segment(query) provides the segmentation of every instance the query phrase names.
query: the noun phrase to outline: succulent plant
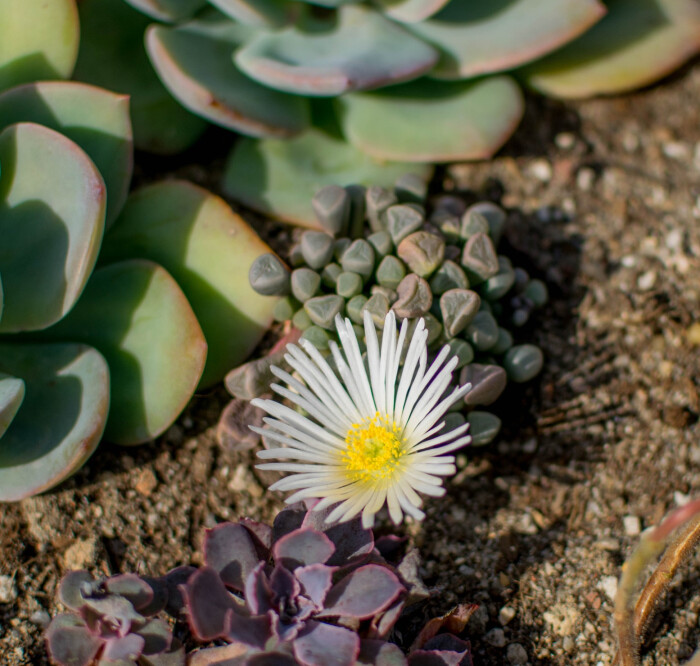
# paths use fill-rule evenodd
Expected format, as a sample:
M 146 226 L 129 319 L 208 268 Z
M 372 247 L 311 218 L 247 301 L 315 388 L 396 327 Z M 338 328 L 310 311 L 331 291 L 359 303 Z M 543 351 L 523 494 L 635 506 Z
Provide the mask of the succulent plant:
M 427 163 L 490 157 L 518 125 L 523 109 L 522 94 L 515 78 L 550 96 L 575 97 L 626 90 L 651 83 L 689 59 L 700 48 L 700 11 L 695 0 L 272 0 L 80 0 L 82 42 L 76 73 L 77 79 L 132 94 L 137 145 L 166 152 L 179 150 L 201 133 L 203 119 L 251 137 L 236 143 L 225 173 L 225 189 L 251 207 L 303 225 L 316 224 L 308 200 L 321 185 L 359 183 L 389 186 L 402 167 L 395 162 Z M 177 108 L 173 98 L 193 115 Z
M 418 560 L 413 549 L 395 567 L 384 558 L 395 556 L 403 539 L 390 535 L 375 540 L 371 530 L 363 529 L 359 519 L 340 524 L 327 522 L 328 511 L 308 511 L 301 505 L 291 505 L 276 516 L 272 527 L 246 518 L 238 523 L 222 523 L 206 532 L 203 545 L 203 566 L 197 569 L 187 566 L 177 567 L 161 578 L 145 578 L 127 573 L 96 581 L 85 571 L 69 572 L 60 583 L 59 599 L 71 612 L 57 615 L 46 630 L 46 644 L 51 661 L 58 666 L 127 666 L 178 666 L 186 662 L 192 666 L 464 666 L 472 666 L 469 643 L 451 634 L 460 633 L 476 606 L 461 605 L 443 617 L 430 620 L 416 638 L 408 657 L 387 639 L 405 604 L 429 594 L 417 576 Z M 204 645 L 187 654 L 179 639 L 172 636 L 171 625 L 159 616 L 163 610 L 178 621 L 186 620 L 192 634 L 187 635 L 180 621 L 177 634 L 184 642 Z
M 173 613 L 177 612 L 181 598 L 176 586 L 194 572 L 193 567 L 181 567 L 158 579 L 145 579 L 133 574 L 120 574 L 104 580 L 95 580 L 87 571 L 70 571 L 61 582 L 58 594 L 60 601 L 72 612 L 60 614 L 52 620 L 46 631 L 47 651 L 52 663 L 58 666 L 125 666 L 129 665 L 148 666 L 185 666 L 185 649 L 178 639 L 173 637 L 170 625 L 157 615 L 167 607 Z
M 543 352 L 532 343 L 514 344 L 514 334 L 548 298 L 546 285 L 515 266 L 496 250 L 506 219 L 506 213 L 494 203 L 482 202 L 469 206 L 452 194 L 437 197 L 431 211 L 426 212 L 426 191 L 421 178 L 410 175 L 401 178 L 394 189 L 329 186 L 319 191 L 312 203 L 324 231 L 304 230 L 290 252 L 290 267 L 272 253 L 259 256 L 251 266 L 250 281 L 257 293 L 278 296 L 274 317 L 303 332 L 301 336 L 327 354 L 329 340 L 335 336 L 334 318 L 339 313 L 351 319 L 361 340 L 365 333 L 361 327 L 364 311 L 369 311 L 378 328 L 391 308 L 399 319 L 424 319 L 429 332 L 429 348 L 435 353 L 447 343 L 459 360 L 459 384 L 471 383 L 473 387 L 459 410 L 448 413 L 448 426 L 455 427 L 469 419 L 473 445 L 486 444 L 496 436 L 501 424 L 496 415 L 478 408 L 495 402 L 509 381 L 527 382 L 539 373 L 543 363 Z M 237 399 L 250 399 L 268 390 L 270 365 L 285 365 L 281 349 L 274 354 L 234 369 L 226 378 L 227 387 Z
M 0 91 L 0 501 L 16 500 L 52 487 L 78 469 L 94 451 L 102 435 L 116 443 L 135 444 L 151 439 L 172 424 L 197 387 L 219 381 L 232 362 L 241 362 L 255 346 L 271 320 L 272 303 L 244 286 L 251 260 L 268 249 L 244 221 L 219 198 L 189 183 L 174 181 L 152 184 L 127 196 L 132 171 L 133 151 L 128 98 L 81 82 L 33 81 L 33 77 L 69 76 L 77 49 L 77 14 L 72 2 L 38 3 L 4 3 L 0 9 L 0 42 L 18 57 L 2 65 Z M 34 33 L 16 24 L 27 11 L 33 12 L 43 55 L 30 56 L 36 47 Z

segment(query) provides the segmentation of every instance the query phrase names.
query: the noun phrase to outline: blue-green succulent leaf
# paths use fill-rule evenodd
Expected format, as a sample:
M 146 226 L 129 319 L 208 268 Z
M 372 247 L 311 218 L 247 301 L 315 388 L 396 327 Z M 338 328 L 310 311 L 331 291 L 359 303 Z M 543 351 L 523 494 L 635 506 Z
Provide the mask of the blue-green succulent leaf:
M 77 145 L 58 132 L 33 123 L 20 123 L 7 127 L 0 135 L 0 157 L 4 173 L 0 183 L 0 269 L 4 291 L 4 309 L 0 327 L 2 333 L 36 330 L 50 326 L 70 310 L 80 295 L 94 266 L 103 235 L 106 199 L 104 182 L 93 163 Z
M 109 371 L 104 358 L 93 348 L 78 344 L 28 344 L 0 343 L 0 371 L 23 379 L 25 386 L 24 402 L 0 440 L 0 501 L 15 501 L 41 492 L 56 485 L 80 468 L 97 447 L 104 429 L 109 407 Z
M 506 70 L 533 60 L 566 43 L 586 30 L 604 15 L 606 7 L 598 0 L 472 0 L 460 2 L 453 0 L 441 11 L 427 20 L 406 26 L 441 51 L 441 59 L 430 75 L 450 80 L 467 78 L 482 74 Z
M 147 30 L 146 45 L 153 65 L 169 91 L 188 109 L 214 123 L 253 136 L 290 136 L 306 128 L 309 122 L 308 101 L 301 97 L 282 93 L 257 83 L 241 73 L 233 61 L 232 54 L 254 32 L 252 28 L 234 22 L 219 12 L 212 10 L 199 18 L 175 28 L 153 25 Z
M 140 149 L 163 154 L 179 153 L 193 143 L 205 129 L 207 123 L 191 114 L 172 98 L 155 73 L 148 59 L 143 42 L 144 31 L 151 21 L 148 17 L 130 7 L 124 0 L 81 0 L 79 7 L 82 37 L 74 77 L 79 80 L 129 95 L 135 145 Z
M 243 72 L 263 84 L 284 91 L 309 96 L 335 96 L 353 90 L 363 90 L 414 79 L 433 67 L 439 57 L 437 51 L 399 26 L 368 7 L 348 5 L 340 8 L 336 16 L 324 24 L 315 24 L 313 29 L 303 26 L 292 26 L 275 32 L 262 32 L 251 40 L 236 53 L 235 60 Z
M 381 7 L 384 14 L 392 19 L 403 22 L 411 23 L 423 21 L 436 13 L 446 5 L 450 0 L 374 0 L 375 4 Z
M 4 0 L 0 4 L 0 91 L 19 84 L 40 80 L 68 78 L 74 68 L 79 42 L 79 26 L 75 0 Z
M 248 224 L 221 199 L 198 187 L 182 181 L 165 181 L 139 189 L 131 195 L 118 221 L 106 236 L 100 263 L 108 263 L 129 258 L 151 259 L 161 265 L 175 278 L 187 297 L 206 337 L 208 348 L 207 363 L 199 386 L 210 385 L 221 380 L 232 367 L 240 365 L 253 350 L 271 323 L 276 299 L 259 295 L 249 286 L 248 273 L 255 258 L 270 251 Z
M 260 141 L 245 139 L 239 140 L 229 158 L 224 175 L 224 189 L 227 194 L 258 211 L 301 226 L 321 228 L 312 207 L 312 198 L 323 186 L 356 184 L 392 187 L 396 179 L 408 172 L 414 172 L 428 180 L 432 172 L 432 166 L 377 161 L 339 138 L 314 128 L 295 138 L 286 141 L 269 139 Z
M 14 418 L 24 398 L 25 392 L 25 384 L 23 380 L 4 373 L 0 372 L 0 439 L 5 432 Z
M 94 163 L 104 179 L 107 190 L 107 223 L 115 218 L 125 201 L 132 173 L 133 163 L 133 142 L 128 97 L 78 82 L 41 82 L 18 86 L 0 94 L 0 130 L 11 124 L 24 121 L 38 123 L 62 133 L 82 148 Z
M 172 22 L 188 18 L 207 5 L 207 0 L 125 0 L 136 9 L 159 21 Z
M 194 392 L 201 376 L 206 357 L 206 343 L 200 327 L 190 306 L 176 282 L 161 266 L 145 260 L 131 260 L 116 263 L 95 270 L 81 298 L 66 318 L 41 334 L 43 338 L 58 340 L 74 340 L 93 345 L 103 354 L 109 364 L 111 377 L 111 408 L 105 436 L 111 441 L 122 444 L 137 444 L 150 440 L 163 432 L 178 416 Z
M 512 133 L 522 117 L 524 105 L 520 89 L 512 78 L 502 75 L 471 82 L 447 83 L 426 78 L 376 91 L 349 94 L 337 100 L 341 122 L 345 136 L 357 149 L 377 159 L 422 162 L 440 162 L 487 158 L 494 154 Z
M 210 0 L 208 1 L 222 12 L 241 23 L 259 28 L 278 28 L 288 23 L 299 14 L 300 4 L 289 0 Z
M 522 69 L 522 79 L 531 87 L 548 95 L 565 98 L 577 98 L 595 95 L 620 93 L 651 84 L 671 72 L 700 51 L 700 4 L 695 0 L 609 0 L 607 15 L 590 30 L 570 44 Z

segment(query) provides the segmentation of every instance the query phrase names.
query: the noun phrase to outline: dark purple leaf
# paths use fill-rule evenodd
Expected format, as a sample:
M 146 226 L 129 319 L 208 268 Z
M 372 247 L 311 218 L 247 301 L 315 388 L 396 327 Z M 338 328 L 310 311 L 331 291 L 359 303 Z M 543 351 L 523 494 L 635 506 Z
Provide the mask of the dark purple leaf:
M 278 652 L 269 652 L 271 653 L 258 654 L 248 657 L 245 662 L 245 666 L 297 666 L 297 662 L 292 656 Z
M 110 593 L 126 598 L 133 606 L 139 612 L 150 605 L 153 600 L 154 595 L 153 590 L 149 584 L 138 576 L 134 574 L 127 573 L 114 576 L 106 580 L 104 584 L 105 589 Z
M 372 552 L 374 545 L 373 531 L 362 528 L 361 517 L 342 523 L 326 523 L 325 519 L 334 508 L 330 508 L 319 511 L 309 511 L 304 519 L 303 526 L 313 528 L 324 533 L 333 543 L 336 549 L 334 554 L 326 563 L 333 566 L 344 566 L 356 560 L 364 558 Z
M 387 568 L 373 563 L 359 568 L 352 572 L 331 588 L 326 598 L 326 609 L 320 613 L 318 617 L 331 616 L 346 616 L 355 617 L 360 619 L 372 617 L 388 607 L 405 589 L 396 576 Z
M 243 591 L 247 577 L 260 560 L 250 533 L 244 526 L 236 523 L 224 523 L 206 531 L 204 542 L 204 558 L 206 565 L 219 572 L 224 584 L 239 591 Z
M 360 653 L 358 659 L 358 664 L 364 666 L 406 666 L 406 659 L 402 651 L 394 644 L 381 640 L 362 639 L 361 644 Z
M 143 638 L 136 634 L 130 634 L 123 637 L 117 637 L 110 639 L 106 642 L 105 648 L 101 656 L 101 661 L 110 662 L 108 661 L 135 660 L 140 656 L 145 643 Z
M 165 585 L 167 592 L 167 601 L 165 607 L 166 612 L 174 617 L 179 617 L 184 607 L 185 602 L 181 591 L 183 586 L 188 582 L 190 578 L 197 570 L 194 566 L 180 566 L 171 570 L 157 580 Z
M 307 623 L 305 628 L 294 641 L 293 645 L 296 658 L 304 666 L 354 666 L 360 649 L 360 641 L 356 633 L 344 628 L 318 622 L 312 620 Z
M 405 543 L 407 542 L 408 538 L 404 536 L 400 537 L 396 535 L 385 535 L 376 539 L 374 545 L 382 557 L 393 564 L 397 563 L 401 552 Z
M 71 571 L 67 573 L 61 581 L 58 592 L 59 598 L 64 605 L 71 610 L 78 611 L 84 603 L 84 598 L 81 591 L 85 589 L 90 590 L 94 579 L 87 571 L 79 570 L 81 571 Z
M 299 566 L 326 562 L 335 551 L 335 547 L 329 538 L 324 534 L 312 528 L 301 528 L 284 536 L 274 543 L 272 551 L 274 560 L 291 570 Z
M 139 666 L 186 666 L 186 656 L 184 646 L 174 639 L 168 651 L 159 654 L 147 655 L 143 655 L 139 661 Z
M 225 635 L 227 627 L 226 615 L 229 610 L 236 612 L 239 606 L 224 585 L 216 571 L 208 567 L 203 567 L 192 575 L 187 583 L 183 588 L 185 603 L 188 610 L 190 624 L 193 632 L 198 639 L 204 641 L 209 641 Z
M 278 513 L 274 520 L 272 530 L 272 543 L 274 543 L 287 534 L 301 527 L 306 513 L 306 509 L 302 503 L 296 503 L 286 507 Z
M 451 634 L 445 633 L 432 638 L 422 649 L 411 652 L 408 658 L 408 666 L 472 666 L 470 643 L 462 640 Z
M 271 613 L 254 617 L 246 617 L 232 610 L 227 613 L 226 622 L 226 638 L 232 642 L 241 643 L 256 648 L 263 649 L 268 639 L 272 636 L 271 621 Z
M 399 599 L 392 604 L 386 611 L 373 617 L 370 624 L 367 637 L 375 639 L 375 638 L 384 639 L 388 636 L 399 617 L 405 605 L 405 599 Z
M 259 555 L 259 559 L 268 560 L 269 554 L 272 544 L 272 528 L 267 524 L 247 518 L 242 518 L 240 522 L 250 533 Z
M 157 614 L 165 609 L 169 597 L 168 588 L 163 578 L 143 577 L 143 581 L 147 583 L 151 589 L 152 593 L 152 599 L 146 606 L 139 608 L 139 612 L 146 617 L 150 617 Z
M 277 562 L 269 578 L 269 582 L 270 588 L 273 594 L 273 600 L 276 605 L 282 599 L 288 598 L 295 599 L 299 594 L 301 590 L 300 584 L 291 572 Z
M 332 578 L 335 568 L 322 564 L 314 564 L 302 567 L 298 567 L 294 572 L 294 575 L 300 583 L 304 593 L 314 604 L 319 611 L 323 608 L 325 598 L 332 585 Z
M 102 644 L 102 640 L 95 636 L 81 623 L 79 619 L 67 614 L 62 614 L 53 619 L 46 632 L 46 641 L 48 654 L 55 663 L 61 666 L 89 666 Z
M 277 643 L 283 643 L 293 641 L 297 636 L 300 630 L 304 627 L 304 623 L 299 621 L 296 617 L 283 621 L 278 614 L 271 612 L 271 631 Z
M 260 562 L 251 572 L 246 579 L 245 588 L 245 597 L 247 605 L 253 615 L 262 615 L 272 608 L 272 593 L 270 589 L 269 582 L 265 572 L 265 562 Z
M 135 633 L 141 636 L 145 642 L 142 652 L 146 655 L 152 655 L 165 652 L 170 648 L 172 641 L 172 636 L 169 625 L 164 621 L 160 619 L 153 619 L 148 622 Z

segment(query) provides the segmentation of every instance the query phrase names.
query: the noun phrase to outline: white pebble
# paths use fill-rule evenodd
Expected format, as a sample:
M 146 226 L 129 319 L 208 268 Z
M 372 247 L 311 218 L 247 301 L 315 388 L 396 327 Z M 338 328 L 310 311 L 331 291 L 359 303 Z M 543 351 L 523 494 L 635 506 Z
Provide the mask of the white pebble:
M 530 164 L 528 171 L 533 177 L 542 182 L 549 182 L 552 177 L 552 168 L 549 162 L 543 159 L 537 159 Z
M 598 584 L 598 588 L 603 591 L 610 600 L 614 601 L 617 593 L 618 583 L 618 579 L 614 576 L 603 576 Z
M 674 229 L 667 234 L 665 238 L 665 244 L 668 249 L 672 250 L 677 251 L 681 249 L 684 241 L 684 235 L 682 229 Z
M 623 522 L 625 533 L 629 536 L 638 536 L 641 532 L 641 522 L 639 517 L 632 515 L 628 515 L 623 517 Z
M 638 277 L 637 284 L 641 290 L 645 291 L 649 290 L 653 288 L 656 282 L 657 278 L 657 273 L 653 270 L 649 270 Z
M 499 611 L 498 618 L 500 623 L 505 626 L 515 617 L 516 613 L 515 609 L 510 606 L 503 606 Z
M 669 142 L 662 145 L 662 152 L 668 157 L 675 159 L 682 159 L 688 157 L 690 152 L 688 145 L 682 142 Z
M 578 188 L 584 191 L 590 190 L 594 181 L 595 177 L 595 172 L 591 168 L 584 167 L 579 170 L 577 176 L 576 181 Z
M 555 143 L 559 148 L 564 149 L 569 149 L 574 145 L 575 141 L 575 137 L 572 133 L 566 132 L 561 132 L 555 136 Z
M 0 578 L 0 603 L 5 604 L 13 602 L 17 596 L 17 590 L 15 585 L 14 576 L 2 575 Z

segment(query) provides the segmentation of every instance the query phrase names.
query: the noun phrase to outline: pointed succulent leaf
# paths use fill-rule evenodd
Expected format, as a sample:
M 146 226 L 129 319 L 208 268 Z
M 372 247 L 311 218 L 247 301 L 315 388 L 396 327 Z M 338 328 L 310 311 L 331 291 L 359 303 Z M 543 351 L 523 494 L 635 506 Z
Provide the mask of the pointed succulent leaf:
M 432 274 L 444 260 L 445 242 L 440 236 L 426 231 L 417 231 L 404 238 L 398 245 L 397 253 L 411 271 L 421 277 L 426 278 Z
M 48 3 L 43 0 L 5 0 L 0 7 L 0 91 L 20 84 L 38 80 L 63 79 L 69 77 L 75 64 L 79 42 L 79 28 L 77 11 L 74 0 L 56 0 Z
M 129 95 L 135 145 L 140 149 L 163 154 L 179 153 L 193 143 L 205 129 L 206 123 L 184 109 L 172 98 L 158 78 L 149 61 L 143 43 L 143 33 L 152 20 L 130 6 L 123 0 L 80 0 L 79 5 L 81 32 L 81 43 L 74 75 L 75 79 L 107 88 L 116 92 Z
M 20 123 L 7 127 L 0 135 L 0 161 L 3 173 L 0 182 L 0 235 L 4 240 L 0 247 L 0 270 L 3 282 L 4 305 L 0 327 L 2 333 L 42 329 L 57 321 L 71 309 L 80 295 L 94 266 L 103 234 L 106 198 L 103 180 L 93 163 L 77 145 L 57 132 L 34 123 Z
M 429 311 L 432 304 L 433 297 L 428 284 L 424 279 L 412 273 L 401 280 L 396 290 L 398 294 L 398 299 L 391 307 L 399 318 L 413 318 L 421 316 L 425 314 Z
M 37 123 L 58 131 L 80 146 L 91 159 L 104 179 L 107 190 L 107 223 L 113 221 L 124 203 L 131 178 L 133 162 L 132 149 L 133 142 L 128 97 L 76 82 L 41 82 L 18 86 L 0 95 L 0 129 L 21 121 Z
M 485 365 L 473 363 L 464 367 L 460 375 L 460 386 L 469 383 L 473 386 L 464 399 L 466 404 L 471 406 L 478 405 L 490 405 L 499 397 L 505 388 L 507 381 L 506 371 L 502 367 L 494 365 Z
M 102 645 L 102 640 L 96 636 L 84 625 L 71 625 L 65 618 L 70 618 L 79 623 L 76 617 L 67 615 L 60 615 L 53 619 L 46 632 L 46 644 L 48 653 L 53 662 L 61 666 L 90 666 Z
M 453 261 L 449 260 L 445 260 L 438 268 L 432 276 L 429 284 L 433 294 L 440 295 L 450 290 L 454 289 L 467 290 L 469 286 L 469 282 L 463 269 Z
M 273 544 L 272 554 L 275 561 L 292 570 L 300 566 L 327 562 L 336 549 L 333 543 L 324 533 L 310 527 L 305 527 L 296 530 L 282 537 Z
M 497 274 L 489 278 L 480 285 L 480 292 L 487 300 L 494 301 L 500 299 L 512 288 L 515 282 L 515 273 L 509 261 L 503 261 L 504 258 L 499 257 L 499 270 Z
M 280 259 L 274 254 L 270 252 L 258 256 L 252 263 L 249 270 L 248 278 L 252 288 L 259 294 L 269 296 L 276 295 L 281 296 L 287 294 L 290 289 L 290 271 Z
M 479 202 L 466 209 L 462 216 L 462 221 L 467 222 L 470 216 L 477 215 L 486 220 L 488 227 L 488 233 L 492 239 L 494 245 L 498 245 L 504 229 L 506 221 L 506 213 L 501 207 L 491 202 Z M 464 236 L 465 240 L 468 237 Z
M 700 50 L 700 6 L 693 0 L 619 0 L 608 3 L 608 14 L 581 37 L 548 56 L 529 65 L 521 71 L 522 77 L 528 85 L 548 95 L 564 98 L 578 98 L 604 94 L 616 94 L 651 84 L 676 69 Z
M 67 344 L 44 345 L 7 343 L 0 345 L 0 371 L 23 379 L 26 385 L 25 399 L 20 409 L 2 438 L 0 449 L 0 501 L 15 501 L 41 492 L 56 485 L 80 468 L 97 447 L 105 426 L 109 402 L 109 372 L 104 358 L 94 349 L 83 345 Z
M 358 636 L 355 632 L 345 628 L 311 620 L 306 623 L 304 628 L 293 642 L 294 655 L 302 666 L 327 666 L 331 664 L 335 666 L 354 666 L 360 649 L 360 641 Z
M 21 379 L 0 372 L 0 439 L 2 437 L 17 413 L 24 399 L 25 391 L 25 382 Z
M 522 344 L 511 347 L 504 356 L 503 365 L 510 379 L 515 382 L 520 383 L 526 382 L 534 378 L 542 369 L 544 362 L 544 357 L 541 349 L 533 344 Z
M 476 410 L 471 412 L 466 416 L 469 423 L 469 433 L 471 437 L 471 446 L 482 446 L 491 442 L 496 436 L 500 430 L 501 426 L 501 421 L 499 417 L 489 412 Z
M 260 560 L 249 531 L 243 525 L 235 523 L 224 523 L 206 531 L 203 550 L 205 564 L 219 573 L 224 584 L 241 592 L 244 590 L 246 580 L 251 571 L 257 566 Z
M 311 203 L 312 197 L 326 184 L 346 185 L 350 183 L 375 184 L 386 187 L 392 185 L 396 178 L 409 169 L 428 178 L 433 169 L 428 165 L 411 165 L 389 162 L 379 162 L 338 138 L 317 130 L 310 130 L 296 138 L 284 141 L 270 139 L 259 141 L 243 139 L 237 141 L 226 166 L 223 188 L 227 194 L 253 209 L 301 226 L 320 228 L 319 223 Z
M 125 0 L 136 9 L 159 21 L 172 22 L 186 19 L 201 9 L 207 4 L 206 0 Z
M 318 220 L 322 227 L 329 233 L 336 236 L 347 231 L 350 213 L 351 201 L 350 195 L 346 189 L 337 185 L 327 185 L 316 192 L 312 199 L 312 206 Z
M 352 617 L 360 619 L 369 618 L 387 608 L 405 589 L 396 576 L 386 567 L 373 564 L 368 564 L 353 571 L 331 588 L 326 597 L 325 608 L 317 617 L 331 617 L 335 616 Z
M 183 590 L 190 626 L 197 639 L 203 641 L 210 641 L 226 635 L 227 627 L 227 611 L 238 612 L 238 605 L 234 598 L 227 590 L 218 573 L 212 568 L 205 566 L 197 570 L 189 579 Z
M 386 222 L 384 215 L 388 208 L 398 203 L 398 200 L 394 192 L 379 186 L 373 185 L 366 190 L 366 207 L 368 220 L 372 231 L 378 232 L 386 230 Z
M 222 12 L 240 23 L 258 28 L 278 28 L 291 21 L 298 12 L 298 7 L 286 0 L 210 0 L 208 1 Z
M 333 509 L 329 508 L 321 511 L 310 510 L 303 518 L 303 526 L 313 528 L 324 533 L 331 541 L 335 547 L 335 551 L 326 564 L 330 566 L 344 566 L 355 563 L 359 560 L 367 556 L 372 552 L 374 545 L 373 534 L 371 530 L 363 528 L 360 518 L 340 523 L 327 523 L 326 518 Z
M 86 571 L 82 570 L 69 571 L 60 582 L 58 593 L 59 600 L 69 609 L 75 611 L 79 611 L 85 604 L 85 598 L 83 594 L 85 590 L 89 591 L 94 581 L 93 577 Z
M 341 314 L 345 302 L 343 298 L 337 295 L 328 295 L 324 296 L 319 296 L 309 299 L 304 305 L 304 311 L 315 325 L 319 326 L 327 330 L 335 330 L 335 325 L 334 323 L 336 315 Z
M 351 244 L 343 254 L 340 261 L 343 271 L 354 272 L 366 278 L 370 277 L 374 269 L 375 255 L 373 248 L 366 240 L 361 238 L 352 242 Z
M 362 277 L 358 273 L 350 272 L 342 272 L 338 277 L 336 287 L 336 292 L 344 298 L 350 298 L 361 293 L 363 285 Z
M 189 301 L 205 336 L 208 347 L 207 362 L 199 386 L 208 386 L 221 380 L 229 369 L 245 360 L 259 342 L 271 322 L 275 300 L 259 296 L 248 284 L 247 277 L 256 258 L 270 250 L 253 230 L 223 199 L 187 182 L 171 180 L 144 187 L 131 194 L 118 221 L 106 236 L 99 263 L 113 262 L 132 258 L 149 259 L 164 267 L 175 279 Z
M 120 596 L 128 600 L 139 613 L 142 609 L 148 607 L 153 600 L 154 594 L 152 587 L 145 581 L 135 574 L 122 574 L 111 577 L 105 581 L 105 588 L 109 593 Z
M 474 351 L 470 344 L 464 340 L 457 338 L 452 338 L 448 343 L 450 350 L 450 357 L 455 356 L 458 358 L 458 363 L 455 369 L 458 369 L 463 367 L 472 361 L 474 357 Z
M 482 231 L 471 236 L 465 244 L 461 260 L 461 264 L 465 269 L 472 284 L 484 281 L 497 274 L 499 269 L 498 259 L 493 242 L 489 236 Z
M 441 294 L 439 302 L 441 315 L 445 331 L 448 337 L 454 337 L 463 331 L 472 321 L 478 313 L 481 300 L 476 292 L 466 289 L 451 289 Z
M 423 206 L 427 197 L 428 185 L 419 175 L 412 173 L 405 173 L 395 182 L 394 191 L 400 203 L 413 203 Z
M 371 234 L 366 238 L 375 251 L 376 255 L 379 257 L 384 257 L 392 251 L 393 247 L 393 243 L 390 235 L 387 231 L 381 230 Z
M 376 159 L 421 162 L 443 162 L 480 159 L 491 157 L 514 131 L 522 116 L 524 105 L 521 91 L 513 79 L 507 76 L 499 76 L 473 81 L 449 83 L 425 78 L 375 91 L 350 93 L 337 100 L 342 128 L 349 142 L 360 150 Z
M 62 321 L 42 333 L 42 337 L 53 339 L 72 339 L 93 344 L 103 353 L 109 364 L 111 380 L 111 408 L 105 436 L 115 443 L 136 444 L 151 440 L 170 426 L 180 413 L 192 395 L 200 379 L 206 357 L 206 342 L 191 307 L 175 281 L 162 267 L 145 260 L 131 260 L 108 265 L 94 272 L 79 302 Z
M 292 271 L 290 281 L 292 294 L 299 302 L 304 303 L 316 295 L 321 285 L 321 275 L 315 271 L 305 267 L 301 267 Z
M 419 208 L 409 204 L 396 204 L 386 208 L 385 213 L 386 227 L 393 241 L 394 245 L 398 246 L 400 242 L 412 233 L 418 231 L 423 225 L 425 221 L 424 216 Z
M 431 76 L 452 80 L 468 78 L 483 74 L 507 70 L 533 60 L 559 47 L 584 32 L 605 14 L 605 6 L 598 0 L 472 0 L 466 3 L 450 2 L 437 14 L 428 19 L 408 26 L 414 33 L 436 47 L 441 53 L 440 61 L 431 72 Z
M 332 260 L 334 249 L 334 241 L 332 236 L 324 232 L 307 231 L 302 234 L 300 242 L 300 248 L 305 261 L 309 267 L 315 270 L 319 270 Z
M 363 324 L 363 312 L 368 301 L 368 297 L 362 294 L 353 297 L 346 303 L 346 314 L 351 319 L 354 324 Z
M 250 36 L 252 29 L 231 20 L 213 9 L 190 22 L 176 27 L 154 25 L 147 29 L 146 46 L 153 65 L 161 79 L 172 95 L 189 110 L 223 127 L 256 137 L 265 136 L 288 137 L 308 127 L 308 101 L 302 97 L 289 95 L 266 87 L 246 77 L 232 61 L 231 56 Z
M 425 42 L 415 37 L 371 8 L 349 4 L 341 7 L 330 20 L 310 30 L 294 26 L 277 31 L 260 32 L 236 53 L 235 61 L 244 73 L 263 84 L 282 91 L 309 96 L 336 96 L 352 90 L 362 90 L 413 79 L 432 68 L 438 58 L 437 52 Z
M 363 308 L 363 312 L 365 311 L 369 312 L 371 318 L 377 328 L 383 329 L 385 319 L 390 307 L 389 299 L 387 295 L 381 292 L 375 292 L 366 302 Z
M 523 296 L 531 300 L 535 307 L 543 307 L 547 302 L 549 297 L 547 287 L 545 283 L 538 279 L 534 279 L 529 281 L 523 292 Z
M 360 666 L 406 666 L 406 659 L 400 648 L 396 645 L 383 640 L 373 639 L 361 639 L 360 652 L 357 663 Z

